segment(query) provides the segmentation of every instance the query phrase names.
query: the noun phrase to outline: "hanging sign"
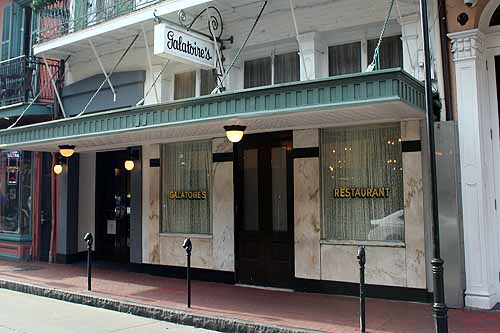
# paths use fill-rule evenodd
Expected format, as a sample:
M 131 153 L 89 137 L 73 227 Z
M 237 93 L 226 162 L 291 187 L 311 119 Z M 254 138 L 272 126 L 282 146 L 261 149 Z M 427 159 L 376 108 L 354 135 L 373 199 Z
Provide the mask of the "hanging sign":
M 191 31 L 187 31 L 183 28 L 165 23 L 155 24 L 154 33 L 154 55 L 165 57 L 180 62 L 197 66 L 206 69 L 212 69 L 216 67 L 215 57 L 214 42 L 206 37 Z
M 334 198 L 389 198 L 389 188 L 379 187 L 381 188 L 349 188 L 338 188 L 334 189 Z

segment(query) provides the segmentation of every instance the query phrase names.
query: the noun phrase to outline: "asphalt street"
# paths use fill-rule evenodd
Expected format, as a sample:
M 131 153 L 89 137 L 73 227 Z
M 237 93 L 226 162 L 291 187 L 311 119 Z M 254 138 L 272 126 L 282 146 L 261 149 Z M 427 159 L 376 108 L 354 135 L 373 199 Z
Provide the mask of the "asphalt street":
M 213 333 L 217 332 L 163 322 L 118 312 L 55 300 L 47 298 L 0 289 L 0 333 L 76 333 L 94 333 L 109 332 L 132 333 Z

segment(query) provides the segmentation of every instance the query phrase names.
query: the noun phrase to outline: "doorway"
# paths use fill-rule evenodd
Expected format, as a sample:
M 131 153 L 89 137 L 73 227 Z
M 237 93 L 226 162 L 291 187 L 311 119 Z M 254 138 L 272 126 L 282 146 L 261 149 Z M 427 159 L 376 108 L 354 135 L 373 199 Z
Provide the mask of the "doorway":
M 245 136 L 241 143 L 235 145 L 235 198 L 236 208 L 235 212 L 236 248 L 237 259 L 236 264 L 237 281 L 242 284 L 287 288 L 291 288 L 294 274 L 293 221 L 293 166 L 291 157 L 292 147 L 292 132 L 278 132 Z
M 124 168 L 124 162 L 128 157 L 128 152 L 125 150 L 96 153 L 96 193 L 95 197 L 96 201 L 95 205 L 96 209 L 95 226 L 96 239 L 95 243 L 96 257 L 98 259 L 123 263 L 129 263 L 130 259 L 130 173 Z

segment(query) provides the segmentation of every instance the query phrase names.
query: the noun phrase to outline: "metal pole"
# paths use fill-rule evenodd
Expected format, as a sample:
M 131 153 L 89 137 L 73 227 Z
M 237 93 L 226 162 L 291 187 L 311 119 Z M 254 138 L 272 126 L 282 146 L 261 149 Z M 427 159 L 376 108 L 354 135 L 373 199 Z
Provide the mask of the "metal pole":
M 91 291 L 91 266 L 92 258 L 91 254 L 93 241 L 93 237 L 91 233 L 87 233 L 84 237 L 84 239 L 87 243 L 87 279 L 88 291 Z
M 187 258 L 187 307 L 190 308 L 191 306 L 191 286 L 190 267 L 191 265 L 190 260 L 192 248 L 192 244 L 190 240 L 190 238 L 186 238 L 184 242 L 182 247 L 185 249 Z
M 427 124 L 430 160 L 432 207 L 433 257 L 431 261 L 433 278 L 433 315 L 435 322 L 435 332 L 440 333 L 447 333 L 448 329 L 447 308 L 445 303 L 444 288 L 443 266 L 444 262 L 440 256 L 439 221 L 436 168 L 433 106 L 431 72 L 431 68 L 428 23 L 427 4 L 427 0 L 420 0 L 420 5 L 422 24 L 424 51 L 425 77 L 425 86 L 427 117 Z
M 366 261 L 365 248 L 364 246 L 358 246 L 358 253 L 357 258 L 359 263 L 360 271 L 360 282 L 359 286 L 360 290 L 360 333 L 366 333 L 366 329 L 365 306 L 366 302 L 365 281 L 365 265 Z

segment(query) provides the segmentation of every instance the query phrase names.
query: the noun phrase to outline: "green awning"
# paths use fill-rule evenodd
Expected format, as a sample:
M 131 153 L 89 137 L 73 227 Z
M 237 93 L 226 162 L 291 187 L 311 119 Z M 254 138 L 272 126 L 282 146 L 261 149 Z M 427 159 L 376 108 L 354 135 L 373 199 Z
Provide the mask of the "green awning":
M 424 107 L 424 85 L 400 69 L 393 69 L 368 73 L 363 73 L 249 89 L 146 106 L 128 108 L 51 121 L 10 129 L 0 130 L 0 149 L 54 150 L 58 143 L 76 143 L 89 148 L 104 145 L 121 145 L 125 146 L 129 143 L 166 139 L 171 140 L 224 133 L 220 124 L 234 121 L 249 122 L 249 131 L 270 130 L 277 128 L 308 126 L 325 126 L 331 124 L 370 122 L 409 119 L 421 119 L 425 116 Z

